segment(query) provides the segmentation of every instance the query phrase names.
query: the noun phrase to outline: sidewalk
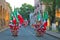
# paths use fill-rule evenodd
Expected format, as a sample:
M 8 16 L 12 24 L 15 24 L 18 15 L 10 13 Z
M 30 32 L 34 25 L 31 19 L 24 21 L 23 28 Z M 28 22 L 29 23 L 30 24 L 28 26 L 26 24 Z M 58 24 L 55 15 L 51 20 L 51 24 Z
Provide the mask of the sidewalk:
M 8 26 L 7 28 L 1 29 L 0 32 L 1 32 L 9 28 Z
M 46 34 L 48 34 L 52 36 L 56 37 L 60 39 L 60 34 L 55 32 L 50 31 L 46 31 Z

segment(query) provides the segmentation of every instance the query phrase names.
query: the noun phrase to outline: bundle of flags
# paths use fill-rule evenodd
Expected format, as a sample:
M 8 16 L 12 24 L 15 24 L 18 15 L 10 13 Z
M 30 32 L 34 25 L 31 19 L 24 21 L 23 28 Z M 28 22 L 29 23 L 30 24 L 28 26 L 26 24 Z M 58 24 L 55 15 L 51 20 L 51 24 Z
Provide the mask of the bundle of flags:
M 46 30 L 47 22 L 48 17 L 48 13 L 49 12 L 45 11 L 44 10 L 43 17 L 40 12 L 38 12 L 37 19 L 39 21 L 41 21 L 43 26 L 40 27 L 43 28 L 45 30 Z
M 46 11 L 45 10 L 43 14 L 43 18 L 44 22 L 43 20 L 44 30 L 46 30 L 47 22 L 48 16 L 48 12 Z
M 24 21 L 23 17 L 19 14 L 17 10 L 14 10 L 14 12 L 10 13 L 10 21 L 9 25 L 12 30 L 13 27 L 17 27 L 22 25 Z
M 40 21 L 41 19 L 41 13 L 39 11 L 37 15 L 37 20 Z

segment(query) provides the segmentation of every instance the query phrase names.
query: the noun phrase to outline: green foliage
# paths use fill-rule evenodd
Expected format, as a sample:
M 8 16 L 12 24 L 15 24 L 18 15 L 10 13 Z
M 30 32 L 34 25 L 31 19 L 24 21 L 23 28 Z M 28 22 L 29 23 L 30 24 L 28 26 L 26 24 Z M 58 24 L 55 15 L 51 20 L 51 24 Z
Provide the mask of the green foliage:
M 41 0 L 44 4 L 48 4 L 52 3 L 53 0 L 47 0 L 49 1 L 45 0 Z
M 60 8 L 60 0 L 56 0 L 56 7 L 59 8 Z
M 26 3 L 22 4 L 23 5 L 19 8 L 18 9 L 19 13 L 23 16 L 24 20 L 25 18 L 29 19 L 29 16 L 30 12 L 34 12 L 34 7 L 32 5 Z

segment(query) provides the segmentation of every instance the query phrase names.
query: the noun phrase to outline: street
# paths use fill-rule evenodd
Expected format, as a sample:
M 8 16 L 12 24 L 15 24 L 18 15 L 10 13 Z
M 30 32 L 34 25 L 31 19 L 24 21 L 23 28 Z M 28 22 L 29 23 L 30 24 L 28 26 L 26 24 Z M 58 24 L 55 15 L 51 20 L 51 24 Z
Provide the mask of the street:
M 25 27 L 22 26 L 19 31 L 18 36 L 16 37 L 11 36 L 11 34 L 10 29 L 8 29 L 2 32 L 0 32 L 0 40 L 59 40 L 59 39 L 54 37 L 47 34 L 43 35 L 45 36 L 40 37 L 36 37 L 34 29 L 29 26 Z
M 0 40 L 60 40 L 60 0 L 0 0 Z M 38 37 L 39 35 L 40 34 L 41 34 L 42 32 L 43 36 Z M 18 31 L 18 35 L 17 37 L 17 33 Z M 21 27 L 19 30 L 20 25 Z

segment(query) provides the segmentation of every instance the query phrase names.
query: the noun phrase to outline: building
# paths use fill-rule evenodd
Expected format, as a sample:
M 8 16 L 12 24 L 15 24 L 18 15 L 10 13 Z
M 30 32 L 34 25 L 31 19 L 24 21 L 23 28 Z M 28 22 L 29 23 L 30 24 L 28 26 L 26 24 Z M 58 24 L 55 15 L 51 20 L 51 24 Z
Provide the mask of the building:
M 35 5 L 35 9 L 34 12 L 36 16 L 38 13 L 39 11 L 42 15 L 45 9 L 45 5 L 39 0 L 34 0 Z
M 56 15 L 56 24 L 57 26 L 60 21 L 60 9 L 57 9 L 56 12 L 55 17 Z
M 10 16 L 9 12 L 10 14 L 10 9 L 7 2 L 4 0 L 0 0 L 0 29 L 6 28 L 8 26 L 9 22 L 9 14 Z
M 56 16 L 55 14 L 56 18 L 60 18 L 60 9 L 56 10 Z

